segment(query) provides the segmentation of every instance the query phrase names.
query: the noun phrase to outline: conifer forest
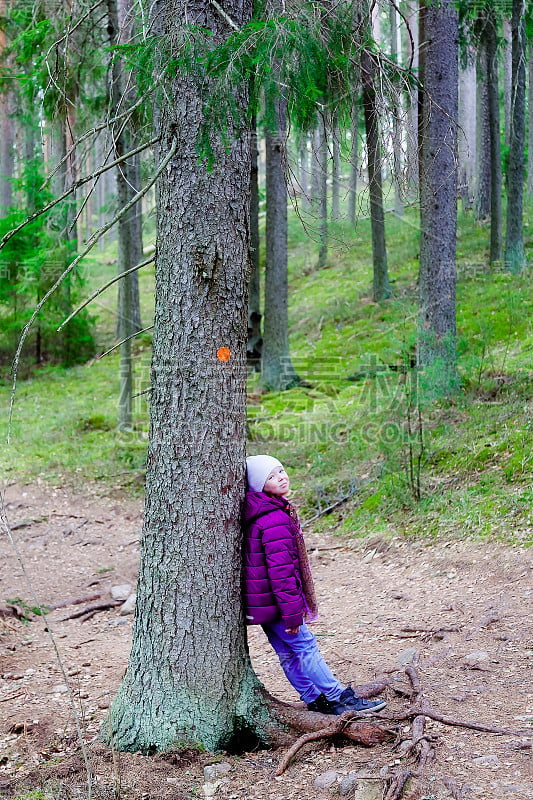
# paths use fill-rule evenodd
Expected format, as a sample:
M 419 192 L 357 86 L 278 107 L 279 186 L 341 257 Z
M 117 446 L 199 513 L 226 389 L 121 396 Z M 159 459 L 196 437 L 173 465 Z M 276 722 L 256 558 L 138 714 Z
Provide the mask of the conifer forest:
M 526 800 L 533 797 L 533 560 L 533 6 L 524 0 L 0 0 L 0 795 L 17 800 L 324 800 Z M 321 652 L 339 681 L 365 700 L 386 700 L 384 710 L 321 713 L 293 689 L 260 625 L 250 624 L 242 596 L 248 455 L 278 458 L 290 477 L 290 510 L 305 598 L 308 565 L 313 574 L 320 615 L 312 627 Z

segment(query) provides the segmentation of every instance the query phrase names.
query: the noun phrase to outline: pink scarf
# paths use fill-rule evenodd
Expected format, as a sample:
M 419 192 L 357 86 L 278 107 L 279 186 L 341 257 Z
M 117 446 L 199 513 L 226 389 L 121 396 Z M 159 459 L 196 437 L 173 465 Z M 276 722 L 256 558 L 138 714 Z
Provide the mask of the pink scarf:
M 314 622 L 318 617 L 318 608 L 312 573 L 305 542 L 295 507 L 288 501 L 288 508 L 290 515 L 296 526 L 296 540 L 302 584 L 306 607 L 304 618 L 306 622 Z

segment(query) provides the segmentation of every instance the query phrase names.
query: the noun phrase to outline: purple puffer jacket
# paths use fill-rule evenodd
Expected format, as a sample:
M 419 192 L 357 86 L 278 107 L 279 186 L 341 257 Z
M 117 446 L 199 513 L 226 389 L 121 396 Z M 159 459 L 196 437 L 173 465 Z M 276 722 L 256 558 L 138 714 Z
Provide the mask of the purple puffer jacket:
M 296 524 L 290 516 L 287 501 L 280 497 L 272 497 L 262 492 L 248 492 L 245 498 L 243 513 L 244 541 L 243 546 L 243 592 L 246 624 L 260 624 L 269 623 L 282 619 L 287 628 L 302 625 L 305 607 L 296 540 Z

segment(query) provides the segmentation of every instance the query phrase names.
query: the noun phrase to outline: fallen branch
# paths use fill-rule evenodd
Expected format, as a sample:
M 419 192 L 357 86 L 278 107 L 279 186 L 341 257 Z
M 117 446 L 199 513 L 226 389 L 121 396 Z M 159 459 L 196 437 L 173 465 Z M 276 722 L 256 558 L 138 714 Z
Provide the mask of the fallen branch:
M 123 601 L 117 600 L 109 600 L 99 603 L 93 604 L 71 614 L 61 619 L 61 622 L 82 617 L 92 612 L 96 613 L 100 611 L 107 610 L 115 607 L 119 605 L 122 605 Z
M 51 610 L 55 610 L 67 607 L 71 605 L 77 605 L 95 600 L 101 597 L 101 593 L 92 593 L 92 594 L 79 597 L 70 597 L 56 603 L 46 604 L 46 607 Z

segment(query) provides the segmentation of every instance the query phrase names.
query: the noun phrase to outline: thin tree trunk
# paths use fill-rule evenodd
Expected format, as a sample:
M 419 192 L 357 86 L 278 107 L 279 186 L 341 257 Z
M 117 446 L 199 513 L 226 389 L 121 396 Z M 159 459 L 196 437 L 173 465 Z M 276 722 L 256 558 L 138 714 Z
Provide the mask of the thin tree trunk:
M 458 62 L 458 18 L 452 0 L 444 0 L 438 5 L 422 0 L 421 7 L 421 77 L 424 93 L 421 99 L 420 156 L 420 220 L 421 224 L 419 289 L 420 293 L 419 332 L 417 353 L 419 365 L 426 369 L 428 387 L 434 394 L 447 393 L 456 388 L 456 306 L 455 301 L 456 257 L 457 160 Z M 444 63 L 447 67 L 444 75 L 441 68 Z
M 523 195 L 524 173 L 525 117 L 526 73 L 525 69 L 526 49 L 526 37 L 525 22 L 526 0 L 513 0 L 512 13 L 512 89 L 511 124 L 508 181 L 507 221 L 506 236 L 505 261 L 507 268 L 514 273 L 519 273 L 526 264 L 523 235 Z
M 12 180 L 14 175 L 14 161 L 15 157 L 14 142 L 14 123 L 13 119 L 14 109 L 14 100 L 12 91 L 7 90 L 0 93 L 0 135 L 1 139 L 0 146 L 0 217 L 5 216 L 7 211 L 13 204 Z M 3 27 L 0 31 L 0 53 L 4 50 L 6 43 L 6 35 Z M 6 9 L 6 0 L 0 0 L 0 14 L 4 16 Z
M 262 346 L 261 326 L 260 273 L 260 243 L 259 220 L 259 193 L 258 170 L 258 150 L 256 121 L 254 116 L 251 127 L 251 164 L 250 187 L 250 249 L 251 273 L 249 297 L 248 316 L 247 363 L 256 370 L 260 370 Z
M 156 163 L 175 145 L 178 150 L 159 180 L 155 310 L 153 348 L 150 439 L 147 462 L 146 503 L 132 650 L 126 674 L 102 731 L 117 749 L 150 751 L 176 748 L 190 743 L 217 751 L 250 731 L 262 736 L 271 719 L 265 701 L 261 699 L 246 648 L 241 601 L 240 530 L 239 510 L 244 488 L 246 376 L 247 287 L 249 276 L 249 231 L 250 152 L 248 135 L 217 149 L 213 170 L 197 162 L 196 139 L 202 121 L 200 92 L 190 79 L 178 75 L 165 85 L 169 102 L 155 109 L 155 131 L 159 139 Z M 205 0 L 185 6 L 175 0 L 159 0 L 153 35 L 166 35 L 177 48 L 181 23 L 195 24 L 211 31 L 215 42 L 223 41 L 233 32 L 224 17 Z M 227 0 L 223 10 L 239 26 L 251 19 L 252 3 Z M 234 100 L 243 113 L 246 106 L 245 88 L 238 89 Z
M 317 152 L 319 182 L 318 210 L 319 226 L 319 240 L 320 244 L 317 264 L 317 268 L 320 269 L 326 266 L 328 254 L 328 201 L 327 185 L 328 171 L 328 147 L 326 122 L 324 114 L 321 114 L 319 121 L 318 154 Z
M 286 158 L 286 101 L 282 99 L 276 102 L 275 113 L 277 132 L 266 131 L 266 248 L 265 293 L 261 383 L 267 390 L 282 391 L 296 385 L 298 379 L 291 362 L 289 347 L 288 322 L 288 266 L 287 243 L 287 192 L 285 168 Z
M 367 151 L 368 175 L 372 239 L 373 269 L 373 300 L 378 302 L 390 297 L 392 293 L 389 280 L 387 258 L 383 201 L 378 114 L 376 104 L 376 95 L 374 83 L 375 66 L 369 52 L 365 49 L 361 56 L 361 68 Z
M 319 125 L 318 124 L 312 135 L 311 170 L 311 180 L 310 205 L 313 210 L 317 209 L 320 203 L 321 187 L 321 174 L 322 172 L 320 162 L 320 146 L 321 138 Z
M 119 282 L 117 317 L 117 336 L 121 342 L 119 374 L 120 379 L 119 396 L 119 417 L 118 424 L 119 430 L 133 430 L 132 396 L 133 392 L 133 368 L 131 350 L 132 342 L 131 337 L 134 333 L 132 314 L 132 275 L 128 275 Z M 129 212 L 118 221 L 118 273 L 123 274 L 133 265 L 131 251 L 132 239 L 132 221 L 134 210 Z M 111 81 L 110 93 L 112 111 L 116 112 L 119 108 L 123 96 L 124 86 L 123 66 L 119 58 L 114 58 L 110 75 Z M 111 47 L 121 42 L 121 30 L 117 0 L 107 0 L 108 18 L 108 31 Z M 123 208 L 128 202 L 130 198 L 129 173 L 128 165 L 126 161 L 117 168 L 117 199 L 119 208 Z M 114 158 L 120 158 L 127 152 L 130 140 L 127 130 L 113 132 Z
M 416 196 L 418 192 L 419 169 L 418 162 L 419 147 L 418 142 L 418 90 L 415 84 L 407 93 L 406 138 L 406 160 L 407 186 L 410 194 Z M 419 40 L 418 7 L 417 0 L 407 0 L 406 7 L 406 14 L 410 35 L 406 31 L 405 44 L 405 51 L 408 63 L 412 63 L 412 68 L 417 75 L 419 66 Z
M 527 192 L 530 197 L 533 196 L 533 41 L 529 42 L 529 76 L 528 99 L 528 159 L 527 182 Z
M 300 173 L 301 203 L 303 211 L 309 210 L 310 201 L 309 194 L 309 162 L 308 139 L 307 134 L 301 134 L 299 153 Z
M 337 220 L 340 218 L 340 162 L 340 131 L 337 114 L 335 113 L 332 124 L 332 191 L 331 220 Z
M 478 47 L 477 70 L 477 109 L 476 122 L 477 140 L 476 153 L 477 157 L 476 166 L 476 190 L 474 208 L 476 219 L 485 219 L 489 217 L 491 205 L 491 170 L 489 104 L 489 96 L 488 75 L 489 69 L 486 43 L 482 38 Z
M 392 104 L 392 120 L 393 128 L 392 135 L 393 157 L 393 176 L 395 207 L 395 212 L 397 216 L 403 216 L 404 210 L 402 196 L 403 163 L 402 140 L 402 121 L 403 117 L 402 100 L 402 94 L 398 93 Z M 398 28 L 397 11 L 394 5 L 390 5 L 389 11 L 391 49 L 391 60 L 396 64 L 401 64 L 400 42 L 398 32 Z
M 504 140 L 506 145 L 510 146 L 511 116 L 512 78 L 512 40 L 511 21 L 508 19 L 503 19 L 503 45 L 502 50 L 504 83 L 503 90 L 504 112 L 504 128 L 505 136 Z
M 459 71 L 459 112 L 458 155 L 459 166 L 458 181 L 458 195 L 461 199 L 464 211 L 472 208 L 475 190 L 476 138 L 476 97 L 477 93 L 476 62 L 475 51 L 471 47 L 466 54 L 466 65 Z
M 500 117 L 498 76 L 497 23 L 493 8 L 486 8 L 486 18 L 485 34 L 487 53 L 488 100 L 489 112 L 490 139 L 491 179 L 491 219 L 490 252 L 489 260 L 491 264 L 500 261 L 502 257 L 502 177 L 500 131 Z
M 348 217 L 351 224 L 355 227 L 357 210 L 357 197 L 359 158 L 359 136 L 358 129 L 359 107 L 355 98 L 352 107 L 351 134 L 350 159 L 350 179 L 348 197 Z

